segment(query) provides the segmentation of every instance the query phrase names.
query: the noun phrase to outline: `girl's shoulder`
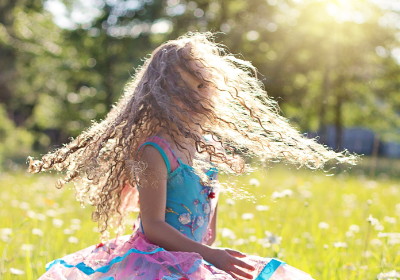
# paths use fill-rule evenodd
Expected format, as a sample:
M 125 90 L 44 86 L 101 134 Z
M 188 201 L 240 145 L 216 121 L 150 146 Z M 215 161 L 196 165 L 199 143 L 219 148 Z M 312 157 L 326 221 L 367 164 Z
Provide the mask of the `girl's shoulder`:
M 149 146 L 153 147 L 162 157 L 164 161 L 167 168 L 167 172 L 169 173 L 174 171 L 179 165 L 179 164 L 178 160 L 170 146 L 168 142 L 164 139 L 159 136 L 155 135 L 150 137 L 149 137 L 139 146 L 138 151 L 139 152 L 145 148 L 143 147 Z

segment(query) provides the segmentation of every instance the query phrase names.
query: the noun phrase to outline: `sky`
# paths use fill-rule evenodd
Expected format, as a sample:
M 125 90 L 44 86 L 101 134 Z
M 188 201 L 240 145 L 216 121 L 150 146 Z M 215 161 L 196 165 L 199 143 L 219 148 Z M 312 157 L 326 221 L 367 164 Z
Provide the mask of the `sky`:
M 77 27 L 77 24 L 88 24 L 95 18 L 100 15 L 102 6 L 106 2 L 110 4 L 119 4 L 124 6 L 120 9 L 126 8 L 131 9 L 140 8 L 140 1 L 136 0 L 127 0 L 119 2 L 118 0 L 84 0 L 78 0 L 72 1 L 73 5 L 71 14 L 69 14 L 68 10 L 60 0 L 45 0 L 45 9 L 52 13 L 56 24 L 62 28 L 73 29 Z M 328 12 L 336 15 L 337 20 L 347 20 L 349 17 L 353 17 L 354 21 L 362 21 L 362 14 L 354 12 L 350 15 L 348 7 L 351 6 L 351 0 L 321 0 L 327 3 Z M 376 4 L 389 11 L 398 12 L 391 15 L 388 13 L 389 20 L 398 24 L 400 30 L 400 0 L 365 0 Z M 181 9 L 183 5 L 179 5 L 180 0 L 168 0 L 167 3 L 171 6 L 177 6 Z M 278 0 L 268 0 L 268 3 L 278 3 Z M 295 0 L 299 3 L 304 2 L 308 0 Z M 165 29 L 165 27 L 159 24 L 161 29 Z
M 49 11 L 52 15 L 55 23 L 62 28 L 68 29 L 72 29 L 76 28 L 77 24 L 82 24 L 89 23 L 95 18 L 100 15 L 101 12 L 98 0 L 74 1 L 79 4 L 75 5 L 70 16 L 65 5 L 61 1 L 57 0 L 47 0 L 44 5 L 45 5 L 45 9 Z

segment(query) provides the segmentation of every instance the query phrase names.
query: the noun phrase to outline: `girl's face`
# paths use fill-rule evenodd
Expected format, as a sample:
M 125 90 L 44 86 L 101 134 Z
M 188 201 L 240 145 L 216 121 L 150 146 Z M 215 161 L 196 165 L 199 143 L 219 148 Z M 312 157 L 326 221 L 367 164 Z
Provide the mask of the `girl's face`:
M 196 77 L 185 71 L 179 67 L 177 69 L 180 74 L 182 78 L 191 89 L 199 94 L 200 97 L 206 99 L 210 102 L 212 97 L 213 90 L 209 83 L 206 82 L 202 80 L 200 80 Z M 190 62 L 189 65 L 195 72 L 199 72 L 203 78 L 206 81 L 210 79 L 209 74 L 206 70 L 197 66 L 194 62 Z M 182 82 L 181 80 L 180 83 Z
M 204 111 L 204 109 L 212 105 L 212 97 L 215 92 L 211 84 L 206 82 L 209 78 L 209 74 L 203 69 L 199 67 L 194 63 L 189 63 L 193 70 L 201 73 L 202 76 L 205 81 L 201 80 L 189 73 L 185 71 L 181 68 L 177 67 L 177 71 L 179 72 L 181 76 L 183 81 L 179 81 L 178 84 L 188 87 L 199 95 L 196 100 L 200 97 L 200 101 L 194 106 L 197 106 L 196 111 Z M 204 123 L 206 119 L 205 115 L 198 114 L 192 113 L 193 120 L 197 122 Z M 175 100 L 176 104 L 183 109 L 186 106 L 179 100 Z M 186 85 L 182 84 L 185 83 Z M 201 101 L 204 100 L 204 102 Z

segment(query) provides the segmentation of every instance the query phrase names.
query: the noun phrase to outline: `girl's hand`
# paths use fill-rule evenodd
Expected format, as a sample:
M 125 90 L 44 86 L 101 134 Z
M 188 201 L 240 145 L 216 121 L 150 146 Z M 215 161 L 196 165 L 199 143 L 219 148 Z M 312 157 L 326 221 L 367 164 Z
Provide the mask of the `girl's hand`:
M 212 250 L 206 256 L 205 260 L 209 262 L 218 268 L 226 272 L 236 279 L 243 279 L 237 276 L 243 277 L 246 279 L 253 279 L 253 276 L 244 271 L 242 268 L 253 271 L 255 268 L 252 266 L 239 259 L 245 257 L 246 255 L 239 252 L 231 249 L 217 248 L 209 248 Z

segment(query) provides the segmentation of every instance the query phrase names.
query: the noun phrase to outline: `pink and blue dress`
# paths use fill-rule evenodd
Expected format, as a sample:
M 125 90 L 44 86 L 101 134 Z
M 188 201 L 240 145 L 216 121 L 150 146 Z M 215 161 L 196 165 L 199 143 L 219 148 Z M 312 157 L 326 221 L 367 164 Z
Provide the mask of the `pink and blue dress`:
M 231 275 L 204 260 L 198 253 L 190 252 L 168 251 L 148 241 L 141 225 L 139 216 L 137 224 L 132 235 L 121 236 L 104 243 L 94 245 L 51 262 L 46 265 L 46 271 L 39 279 L 66 279 L 127 280 L 148 280 L 227 279 L 234 280 Z M 148 145 L 158 150 L 165 162 L 168 174 L 167 185 L 167 198 L 165 216 L 165 221 L 186 236 L 191 239 L 205 244 L 210 236 L 210 223 L 214 213 L 218 194 L 216 190 L 209 186 L 202 185 L 200 179 L 191 166 L 185 164 L 177 157 L 164 139 L 155 136 L 148 139 L 141 147 Z M 313 280 L 308 274 L 293 267 L 277 259 L 249 255 L 241 259 L 254 266 L 256 271 L 247 271 L 257 280 Z M 217 170 L 213 168 L 207 171 L 206 175 L 212 180 L 216 178 Z

